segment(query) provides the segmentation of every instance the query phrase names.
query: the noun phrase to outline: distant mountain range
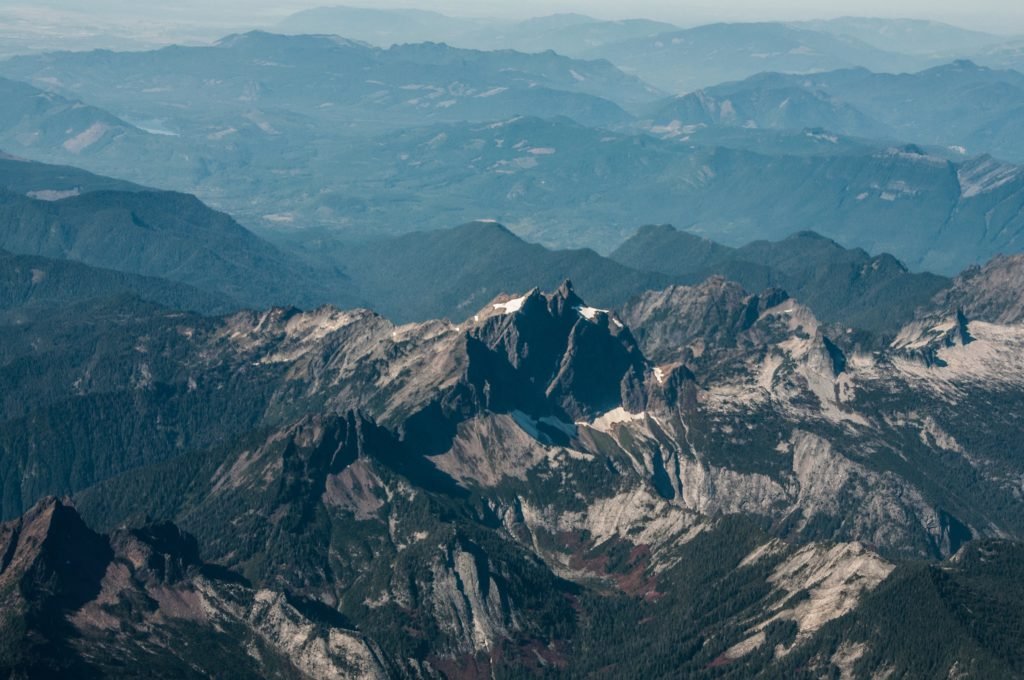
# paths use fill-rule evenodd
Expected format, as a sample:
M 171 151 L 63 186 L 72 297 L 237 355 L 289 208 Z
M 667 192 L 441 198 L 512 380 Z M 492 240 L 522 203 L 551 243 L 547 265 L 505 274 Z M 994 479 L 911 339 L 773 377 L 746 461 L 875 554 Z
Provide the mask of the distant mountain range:
M 473 222 L 454 228 L 420 232 L 359 243 L 339 243 L 332 247 L 316 242 L 308 246 L 339 266 L 367 295 L 376 311 L 397 322 L 418 321 L 431 318 L 465 319 L 503 291 L 536 287 L 556 288 L 564 279 L 570 279 L 596 304 L 607 307 L 618 306 L 640 291 L 666 286 L 673 278 L 660 273 L 636 269 L 619 264 L 589 249 L 569 250 L 550 250 L 540 245 L 526 242 L 496 222 Z
M 652 109 L 654 125 L 668 129 L 721 126 L 785 129 L 822 128 L 836 134 L 900 139 L 951 148 L 963 155 L 989 153 L 1009 161 L 1024 161 L 1021 129 L 1024 109 L 1024 75 L 1016 71 L 987 69 L 968 61 L 959 61 L 917 73 L 896 75 L 872 73 L 864 68 L 806 75 L 761 74 L 736 83 L 725 84 L 666 101 Z
M 862 250 L 848 250 L 814 233 L 805 233 L 777 242 L 757 242 L 736 250 L 669 227 L 645 227 L 606 258 L 589 249 L 553 250 L 525 241 L 494 221 L 475 221 L 462 226 L 357 242 L 337 241 L 329 236 L 277 248 L 191 197 L 130 187 L 130 192 L 104 189 L 113 182 L 83 172 L 74 188 L 42 190 L 70 176 L 63 167 L 3 159 L 0 172 L 17 178 L 19 192 L 0 192 L 0 247 L 21 255 L 74 260 L 82 264 L 160 279 L 129 278 L 84 266 L 16 258 L 7 262 L 13 269 L 11 304 L 16 306 L 60 298 L 85 299 L 129 293 L 168 306 L 205 311 L 288 302 L 309 307 L 327 303 L 369 306 L 399 323 L 439 317 L 460 320 L 502 291 L 538 285 L 552 286 L 569 277 L 599 306 L 616 308 L 641 292 L 675 283 L 694 283 L 715 274 L 727 276 L 754 290 L 775 286 L 786 289 L 806 302 L 825 322 L 843 321 L 875 333 L 892 333 L 949 281 L 937 275 L 910 273 L 892 256 L 871 257 Z M 58 200 L 31 198 L 43 191 L 56 192 Z M 46 225 L 57 222 L 60 230 L 47 230 Z
M 570 277 L 589 298 L 602 307 L 618 308 L 635 295 L 671 284 L 693 284 L 715 274 L 734 279 L 752 291 L 775 286 L 790 291 L 826 322 L 845 322 L 861 330 L 890 335 L 913 316 L 915 309 L 948 285 L 948 280 L 934 274 L 912 273 L 891 255 L 872 256 L 860 249 L 849 249 L 809 231 L 774 242 L 758 241 L 735 249 L 668 226 L 642 228 L 607 257 L 588 249 L 552 250 L 526 241 L 491 219 L 459 226 L 355 242 L 336 239 L 332 234 L 310 235 L 274 246 L 189 196 L 124 185 L 128 191 L 108 190 L 116 182 L 65 168 L 15 160 L 0 160 L 0 177 L 12 178 L 0 197 L 5 217 L 0 234 L 0 247 L 21 255 L 75 260 L 84 264 L 186 284 L 190 287 L 123 278 L 84 267 L 65 269 L 56 281 L 66 281 L 53 293 L 30 284 L 54 285 L 54 279 L 28 275 L 47 266 L 13 262 L 22 288 L 11 292 L 14 305 L 66 295 L 83 299 L 130 292 L 165 305 L 205 311 L 286 301 L 309 307 L 327 303 L 368 306 L 399 322 L 445 317 L 458 321 L 503 290 L 555 284 Z M 30 197 L 48 191 L 57 194 L 48 200 Z M 56 232 L 45 227 L 55 222 L 61 225 Z
M 913 269 L 948 274 L 1020 247 L 1022 174 L 1017 167 L 985 157 L 964 158 L 960 142 L 1013 151 L 1013 128 L 1023 76 L 958 63 L 913 75 L 887 76 L 856 69 L 803 77 L 767 75 L 659 104 L 638 134 L 629 114 L 606 99 L 594 99 L 623 112 L 616 130 L 591 127 L 563 118 L 515 117 L 480 123 L 454 122 L 426 125 L 432 118 L 416 117 L 416 126 L 372 137 L 330 121 L 352 119 L 354 106 L 385 107 L 365 116 L 383 125 L 409 124 L 386 114 L 393 106 L 344 94 L 350 105 L 322 108 L 324 89 L 311 90 L 281 75 L 287 62 L 315 72 L 336 58 L 363 64 L 378 74 L 397 73 L 412 59 L 427 78 L 480 78 L 477 89 L 493 84 L 532 98 L 545 81 L 569 98 L 594 97 L 579 91 L 624 88 L 641 98 L 651 93 L 605 63 L 579 62 L 548 54 L 464 52 L 435 44 L 381 50 L 328 38 L 250 34 L 207 48 L 170 48 L 141 55 L 72 54 L 18 59 L 0 66 L 62 90 L 93 93 L 109 103 L 135 110 L 126 117 L 12 82 L 6 85 L 13 107 L 0 140 L 10 151 L 50 162 L 79 163 L 94 171 L 191 193 L 278 240 L 306 239 L 310 227 L 332 232 L 334 240 L 365 240 L 416 230 L 449 227 L 483 217 L 498 219 L 519 234 L 552 247 L 590 247 L 608 253 L 643 223 L 672 223 L 734 247 L 758 239 L 777 240 L 799 231 L 812 231 L 868 252 L 890 252 Z M 197 85 L 200 62 L 226 78 L 213 90 Z M 916 101 L 880 112 L 902 87 L 921 92 Z M 167 108 L 195 87 L 208 94 L 186 109 Z M 940 146 L 906 146 L 879 137 L 917 136 Z M 449 111 L 453 118 L 497 113 L 487 106 Z M 543 97 L 528 104 L 540 117 L 552 114 Z M 129 84 L 113 93 L 104 85 L 110 77 Z M 466 92 L 453 107 L 484 99 Z M 176 122 L 151 120 L 177 109 Z M 187 80 L 165 83 L 169 71 Z M 379 87 L 362 78 L 354 88 Z M 849 90 L 849 102 L 835 93 L 841 87 Z M 264 83 L 247 95 L 245 83 Z M 290 111 L 273 104 L 295 100 Z M 962 131 L 946 123 L 964 120 Z M 875 89 L 890 93 L 872 100 Z M 988 93 L 973 101 L 969 92 Z
M 825 33 L 774 23 L 727 24 L 723 23 L 673 31 L 596 48 L 586 55 L 591 58 L 602 57 L 666 91 L 682 93 L 718 83 L 740 79 L 762 71 L 774 71 L 802 73 L 856 66 L 882 71 L 914 70 L 928 63 L 918 57 L 878 49 L 849 36 Z
M 830 323 L 846 323 L 855 328 L 879 331 L 896 328 L 913 316 L 916 309 L 950 284 L 947 278 L 925 273 L 913 274 L 891 255 L 871 256 L 859 249 L 848 250 L 812 232 L 803 232 L 777 242 L 758 241 L 735 249 L 722 246 L 667 226 L 643 228 L 610 255 L 611 259 L 639 270 L 659 272 L 689 283 L 702 281 L 712 275 L 719 275 L 739 283 L 748 290 L 784 289 L 812 309 L 819 318 Z
M 1019 249 L 1023 219 L 1014 208 L 1023 199 L 1024 175 L 1017 166 L 986 158 L 954 162 L 915 147 L 879 147 L 830 141 L 827 133 L 808 131 L 799 134 L 818 149 L 798 154 L 758 153 L 741 148 L 709 147 L 590 129 L 567 122 L 523 118 L 491 126 L 449 126 L 409 131 L 365 146 L 355 157 L 373 157 L 350 182 L 306 199 L 296 207 L 296 214 L 347 215 L 347 228 L 334 231 L 340 239 L 371 238 L 381 232 L 441 227 L 482 217 L 495 218 L 519 234 L 552 247 L 589 246 L 608 253 L 635 230 L 637 222 L 674 223 L 700 235 L 733 246 L 760 239 L 778 240 L 798 231 L 816 231 L 845 245 L 873 252 L 890 252 L 914 269 L 950 274 L 999 253 Z
M 856 17 L 850 16 L 827 20 L 795 22 L 793 26 L 851 37 L 879 49 L 896 51 L 901 53 L 948 59 L 958 56 L 973 54 L 1008 42 L 1008 36 L 966 29 L 935 21 L 913 19 Z
M 458 18 L 420 10 L 378 9 L 334 6 L 308 9 L 293 14 L 275 26 L 273 30 L 288 34 L 334 34 L 349 37 L 382 47 L 388 47 L 394 44 L 425 42 L 444 42 L 459 47 L 477 49 L 508 49 L 536 53 L 552 50 L 570 56 L 576 56 L 596 47 L 647 35 L 652 35 L 675 29 L 671 24 L 641 19 L 606 21 L 579 14 L 558 14 L 539 17 L 517 22 Z
M 481 28 L 487 21 L 447 16 L 437 12 L 413 9 L 381 9 L 369 7 L 339 6 L 310 7 L 290 15 L 276 25 L 273 30 L 285 34 L 332 34 L 347 37 L 380 47 L 389 47 L 396 44 L 431 42 L 443 42 L 450 43 L 458 36 Z
M 330 123 L 360 131 L 389 129 L 431 121 L 493 120 L 518 112 L 571 116 L 587 124 L 608 125 L 630 119 L 619 105 L 646 103 L 659 96 L 657 90 L 603 61 L 585 61 L 548 53 L 531 55 L 509 51 L 463 50 L 436 43 L 401 45 L 383 49 L 332 35 L 288 36 L 259 32 L 228 36 L 211 46 L 173 47 L 147 52 L 85 52 L 16 57 L 0 63 L 0 70 L 5 76 L 43 86 L 65 96 L 84 99 L 138 125 L 176 134 L 230 135 L 231 128 L 254 124 L 270 137 L 293 126 Z M 123 83 L 120 88 L 108 88 L 111 79 Z
M 334 141 L 332 153 L 318 151 L 316 141 L 259 145 L 262 133 L 241 145 L 230 144 L 222 157 L 215 143 L 193 156 L 188 143 L 142 134 L 147 143 L 136 146 L 122 135 L 94 153 L 70 154 L 66 148 L 10 147 L 18 153 L 60 162 L 76 160 L 99 172 L 128 171 L 130 180 L 198 193 L 216 207 L 238 212 L 241 219 L 280 239 L 294 239 L 307 227 L 322 226 L 343 240 L 365 239 L 420 229 L 442 228 L 484 217 L 495 218 L 526 237 L 553 247 L 591 247 L 607 253 L 632 233 L 638 223 L 674 223 L 731 246 L 759 239 L 777 240 L 801 230 L 816 231 L 848 246 L 893 254 L 914 269 L 947 274 L 1019 247 L 1021 215 L 1012 207 L 1021 200 L 1024 177 L 1018 167 L 986 158 L 954 162 L 918 148 L 846 141 L 819 129 L 764 139 L 764 153 L 747 150 L 744 143 L 711 137 L 727 145 L 695 146 L 676 136 L 661 141 L 645 134 L 617 133 L 585 127 L 564 119 L 544 120 L 526 117 L 487 124 L 455 124 L 415 129 L 360 141 Z M 154 145 L 166 155 L 166 163 L 146 164 Z M 73 127 L 69 139 L 82 134 Z
M 1011 37 L 966 29 L 927 20 L 853 17 L 799 22 L 722 23 L 683 28 L 662 22 L 640 19 L 607 21 L 579 14 L 558 14 L 517 21 L 455 18 L 432 12 L 335 6 L 303 10 L 285 19 L 272 30 L 288 33 L 331 33 L 386 47 L 396 43 L 442 41 L 455 46 L 479 49 L 512 49 L 533 53 L 551 50 L 574 57 L 607 59 L 624 70 L 668 91 L 682 93 L 766 71 L 805 73 L 853 67 L 889 72 L 915 71 L 960 58 L 970 58 L 993 67 L 1022 68 L 1020 45 Z

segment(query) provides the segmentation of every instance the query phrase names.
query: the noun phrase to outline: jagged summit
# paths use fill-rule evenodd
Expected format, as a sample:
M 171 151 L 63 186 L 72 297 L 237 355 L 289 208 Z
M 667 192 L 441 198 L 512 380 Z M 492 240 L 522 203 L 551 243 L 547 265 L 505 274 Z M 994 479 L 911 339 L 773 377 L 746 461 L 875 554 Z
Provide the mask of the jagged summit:
M 542 293 L 539 288 L 533 288 L 522 296 L 514 297 L 507 294 L 501 294 L 474 316 L 475 321 L 485 318 L 516 314 L 528 316 L 535 313 L 543 314 L 549 317 L 561 319 L 570 325 L 574 324 L 579 317 L 600 324 L 602 319 L 609 319 L 621 327 L 614 314 L 608 310 L 600 309 L 589 306 L 577 294 L 571 280 L 565 279 L 552 293 Z
M 534 289 L 518 298 L 500 297 L 473 318 L 481 324 L 470 333 L 492 352 L 499 353 L 527 384 L 522 389 L 537 391 L 527 400 L 552 399 L 574 419 L 586 419 L 628 401 L 642 407 L 642 398 L 636 391 L 643 381 L 645 361 L 630 332 L 613 312 L 588 306 L 576 293 L 570 280 L 565 280 L 554 292 L 546 294 Z M 490 360 L 481 355 L 477 361 L 486 366 L 492 366 Z
M 98 324 L 93 316 L 64 335 L 85 337 L 95 352 L 34 351 L 35 328 L 16 331 L 5 351 L 57 386 L 46 398 L 77 424 L 114 401 L 139 405 L 123 414 L 148 460 L 99 457 L 96 450 L 122 452 L 121 432 L 99 433 L 91 450 L 73 436 L 60 440 L 89 470 L 121 468 L 121 474 L 72 481 L 84 517 L 134 529 L 90 535 L 65 516 L 57 519 L 98 557 L 83 585 L 57 590 L 74 594 L 74 604 L 49 606 L 76 636 L 53 633 L 77 659 L 80 639 L 105 651 L 90 663 L 112 664 L 131 655 L 177 670 L 181 658 L 154 639 L 224 641 L 220 657 L 250 671 L 256 657 L 218 636 L 218 630 L 286 668 L 278 676 L 326 676 L 404 676 L 429 663 L 460 664 L 494 650 L 540 650 L 581 665 L 587 662 L 558 645 L 593 638 L 571 603 L 591 597 L 623 597 L 624 616 L 687 618 L 690 604 L 668 600 L 704 554 L 721 555 L 726 575 L 758 595 L 738 613 L 685 636 L 685 641 L 722 637 L 698 657 L 698 670 L 722 658 L 758 664 L 753 649 L 771 650 L 758 634 L 776 614 L 796 627 L 780 644 L 798 655 L 832 616 L 857 610 L 903 557 L 947 557 L 973 536 L 1016 532 L 1011 491 L 984 470 L 951 493 L 914 474 L 919 468 L 955 474 L 972 454 L 1002 466 L 1004 412 L 990 405 L 1020 389 L 1020 326 L 966 321 L 972 340 L 941 347 L 928 365 L 898 346 L 866 351 L 777 287 L 753 293 L 720 276 L 644 294 L 619 311 L 594 308 L 569 280 L 497 296 L 460 324 L 443 320 L 397 325 L 370 311 L 272 309 L 217 318 L 159 312 L 151 322 Z M 47 468 L 3 450 L 4 473 L 24 481 L 26 496 L 67 481 L 27 473 Z M 997 449 L 980 449 L 970 435 L 981 410 L 996 424 Z M 176 423 L 180 449 L 158 448 L 167 436 L 147 429 L 157 420 Z M 5 525 L 0 552 L 23 566 L 29 547 L 5 549 L 18 525 Z M 22 418 L 6 422 L 16 440 L 44 450 L 47 442 L 18 427 Z M 551 634 L 542 624 L 550 615 L 580 627 Z M 39 586 L 72 582 L 40 568 Z M 19 405 L 28 391 L 17 382 L 4 403 Z M 414 645 L 427 645 L 429 657 L 408 659 Z M 181 411 L 155 410 L 154 399 Z M 72 410 L 64 380 L 73 382 Z

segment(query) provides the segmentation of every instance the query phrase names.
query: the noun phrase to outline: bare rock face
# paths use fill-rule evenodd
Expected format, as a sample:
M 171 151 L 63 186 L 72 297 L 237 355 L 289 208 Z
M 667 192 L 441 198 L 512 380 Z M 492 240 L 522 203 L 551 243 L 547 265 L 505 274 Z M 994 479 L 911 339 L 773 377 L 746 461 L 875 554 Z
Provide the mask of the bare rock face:
M 54 498 L 46 498 L 38 503 L 22 518 L 0 525 L 0 547 L 3 557 L 0 567 L 0 592 L 4 593 L 4 609 L 8 611 L 30 611 L 35 608 L 54 608 L 61 611 L 72 610 L 96 595 L 98 584 L 112 555 L 110 547 L 103 538 L 89 529 L 71 507 Z
M 72 506 L 51 497 L 40 502 L 21 518 L 0 526 L 0 540 L 5 558 L 0 570 L 5 615 L 0 625 L 6 645 L 2 652 L 7 667 L 32 677 L 59 674 L 86 675 L 111 672 L 127 663 L 144 663 L 156 676 L 172 675 L 188 670 L 215 674 L 231 661 L 237 668 L 270 677 L 384 678 L 385 672 L 379 652 L 355 631 L 327 626 L 304 615 L 278 592 L 252 590 L 241 578 L 201 563 L 195 539 L 167 523 L 134 530 L 121 530 L 108 537 L 89 530 Z
M 508 382 L 514 385 L 527 381 L 520 389 L 524 392 L 531 388 L 537 391 L 532 395 L 522 394 L 528 401 L 514 401 L 516 408 L 540 415 L 545 406 L 537 402 L 553 401 L 560 411 L 573 419 L 591 417 L 616 406 L 624 400 L 639 404 L 645 362 L 635 341 L 625 325 L 611 312 L 587 306 L 574 292 L 571 283 L 567 281 L 552 295 L 544 295 L 535 290 L 523 297 L 492 304 L 482 325 L 470 332 L 492 352 L 506 359 L 516 375 Z M 487 380 L 493 391 L 506 389 L 500 382 Z M 482 356 L 476 359 L 482 363 L 492 363 Z M 493 377 L 500 378 L 499 368 L 495 367 Z
M 738 335 L 749 328 L 764 310 L 782 303 L 788 297 L 784 291 L 768 290 L 759 295 L 750 295 L 739 285 L 720 277 L 713 277 L 696 286 L 673 286 L 661 291 L 650 291 L 629 302 L 622 310 L 623 320 L 636 334 L 646 356 L 653 361 L 664 363 L 681 360 L 688 356 L 701 356 L 705 347 L 725 348 L 735 346 Z
M 969 328 L 969 321 L 960 308 L 951 314 L 931 313 L 922 314 L 912 322 L 903 327 L 897 336 L 890 344 L 890 349 L 903 353 L 906 357 L 920 359 L 926 366 L 940 366 L 945 364 L 939 355 L 941 350 L 966 345 L 973 340 Z
M 1024 253 L 1007 256 L 998 256 L 984 265 L 972 267 L 956 278 L 952 287 L 936 296 L 933 304 L 945 310 L 961 310 L 969 319 L 1002 324 L 1014 324 L 1024 322 Z

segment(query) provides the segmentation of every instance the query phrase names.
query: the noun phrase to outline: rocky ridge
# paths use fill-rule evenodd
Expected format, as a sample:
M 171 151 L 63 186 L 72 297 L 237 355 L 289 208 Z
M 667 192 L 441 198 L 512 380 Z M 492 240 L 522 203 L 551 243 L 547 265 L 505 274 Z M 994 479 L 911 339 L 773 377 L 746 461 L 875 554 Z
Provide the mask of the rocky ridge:
M 346 650 L 380 648 L 381 665 L 404 675 L 471 675 L 506 664 L 563 667 L 598 630 L 571 611 L 622 595 L 679 613 L 689 605 L 676 599 L 678 590 L 703 579 L 741 579 L 760 594 L 703 626 L 716 639 L 692 663 L 782 666 L 817 644 L 818 632 L 863 600 L 904 558 L 948 558 L 974 537 L 1018 536 L 1023 529 L 1012 511 L 1021 473 L 999 447 L 1012 428 L 991 431 L 994 443 L 976 439 L 973 410 L 1019 401 L 1023 391 L 1012 350 L 1024 337 L 1018 325 L 980 321 L 936 307 L 886 349 L 866 349 L 778 290 L 752 295 L 721 279 L 652 294 L 618 311 L 591 308 L 566 283 L 555 292 L 500 296 L 465 321 L 396 325 L 368 311 L 272 309 L 209 320 L 181 314 L 161 317 L 165 326 L 128 337 L 123 372 L 148 377 L 135 385 L 138 392 L 180 386 L 185 395 L 247 389 L 256 428 L 215 447 L 198 448 L 137 467 L 78 494 L 84 515 L 102 528 L 146 524 L 143 513 L 176 523 L 196 536 L 199 560 L 226 568 L 254 584 L 253 602 L 316 603 L 356 623 L 366 648 L 344 636 Z M 727 572 L 689 573 L 694 554 L 734 550 Z M 301 669 L 310 669 L 305 643 L 275 652 Z M 71 361 L 66 379 L 75 382 L 87 365 Z M 978 479 L 973 487 L 955 483 L 967 469 Z M 251 603 L 242 618 L 257 631 Z M 107 376 L 80 389 L 103 390 Z M 273 613 L 299 627 L 296 615 Z

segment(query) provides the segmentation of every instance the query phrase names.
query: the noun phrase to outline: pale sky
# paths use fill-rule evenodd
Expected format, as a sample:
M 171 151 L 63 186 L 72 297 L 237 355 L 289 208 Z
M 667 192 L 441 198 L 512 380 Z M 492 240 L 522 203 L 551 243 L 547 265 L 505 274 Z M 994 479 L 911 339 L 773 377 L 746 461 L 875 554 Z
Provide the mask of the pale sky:
M 258 22 L 271 23 L 295 11 L 315 6 L 345 4 L 362 7 L 423 9 L 459 16 L 483 16 L 517 19 L 563 12 L 577 12 L 601 18 L 652 18 L 687 26 L 717 21 L 797 20 L 846 16 L 909 17 L 942 21 L 970 28 L 1008 34 L 1024 34 L 1024 0 L 693 0 L 413 0 L 352 0 L 348 2 L 333 0 L 180 0 L 160 6 L 144 0 L 16 0 L 0 0 L 0 11 L 6 6 L 58 7 L 91 15 L 94 19 L 145 15 L 189 22 Z

